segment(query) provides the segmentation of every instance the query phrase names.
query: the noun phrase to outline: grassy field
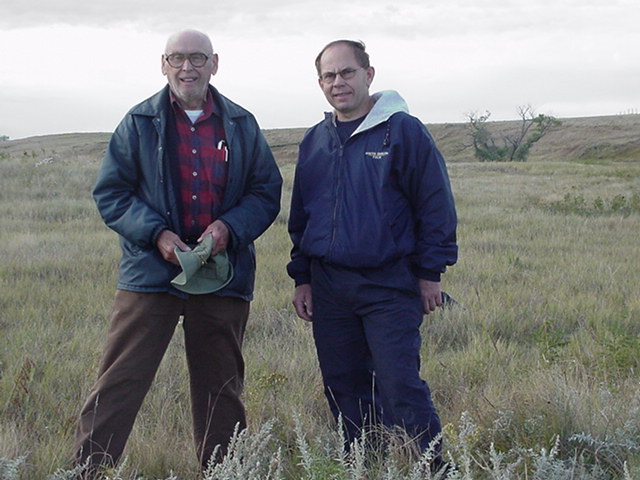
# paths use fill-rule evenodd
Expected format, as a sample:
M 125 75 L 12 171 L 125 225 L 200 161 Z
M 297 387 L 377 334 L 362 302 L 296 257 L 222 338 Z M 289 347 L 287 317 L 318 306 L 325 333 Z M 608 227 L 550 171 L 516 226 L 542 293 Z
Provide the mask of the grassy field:
M 464 142 L 460 126 L 435 126 L 431 129 L 447 157 L 459 215 L 460 260 L 444 277 L 444 287 L 460 304 L 424 318 L 422 375 L 428 380 L 445 426 L 445 453 L 460 466 L 459 478 L 470 479 L 640 479 L 640 129 L 638 116 L 566 122 L 562 130 L 542 140 L 527 163 L 477 163 L 460 147 Z M 119 254 L 115 234 L 103 225 L 89 196 L 108 134 L 75 134 L 0 142 L 0 464 L 0 480 L 71 479 L 70 460 L 75 417 L 95 377 L 114 292 Z M 245 347 L 247 364 L 246 401 L 251 430 L 237 439 L 236 456 L 206 479 L 429 479 L 420 462 L 392 445 L 386 456 L 367 461 L 368 477 L 361 457 L 341 458 L 337 434 L 324 399 L 309 325 L 296 318 L 290 303 L 293 285 L 284 271 L 290 245 L 285 231 L 296 143 L 303 130 L 266 132 L 286 178 L 282 214 L 258 242 L 258 280 Z M 178 330 L 140 414 L 126 451 L 127 461 L 113 479 L 198 479 L 199 474 L 193 449 L 182 335 Z M 626 137 L 617 122 L 631 122 Z

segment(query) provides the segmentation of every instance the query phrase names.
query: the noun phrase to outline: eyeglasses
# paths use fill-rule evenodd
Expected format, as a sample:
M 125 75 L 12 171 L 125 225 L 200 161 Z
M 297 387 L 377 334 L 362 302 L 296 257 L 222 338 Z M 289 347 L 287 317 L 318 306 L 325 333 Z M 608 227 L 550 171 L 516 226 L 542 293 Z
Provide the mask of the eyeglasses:
M 348 80 L 354 77 L 357 71 L 363 67 L 353 68 L 348 67 L 337 72 L 327 72 L 323 73 L 318 77 L 325 83 L 334 83 L 338 75 L 344 80 Z
M 173 53 L 169 54 L 165 54 L 164 57 L 167 62 L 171 67 L 175 68 L 179 68 L 183 66 L 184 62 L 188 59 L 191 65 L 196 68 L 203 67 L 208 60 L 213 55 L 207 55 L 203 53 L 192 53 L 188 54 L 182 53 Z

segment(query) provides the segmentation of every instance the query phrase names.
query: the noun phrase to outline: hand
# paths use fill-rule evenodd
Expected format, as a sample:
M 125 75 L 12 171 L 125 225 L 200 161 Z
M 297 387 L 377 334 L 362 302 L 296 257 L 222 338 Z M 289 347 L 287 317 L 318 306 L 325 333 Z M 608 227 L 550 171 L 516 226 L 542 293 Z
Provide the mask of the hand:
M 175 233 L 165 228 L 158 236 L 156 242 L 156 246 L 165 260 L 176 265 L 180 265 L 178 260 L 173 249 L 177 246 L 183 251 L 189 251 L 190 249 Z
M 211 234 L 213 237 L 213 246 L 211 256 L 214 256 L 221 251 L 225 250 L 227 248 L 229 240 L 229 230 L 226 224 L 220 220 L 216 220 L 206 228 L 197 241 L 199 243 L 203 240 L 206 235 Z
M 311 288 L 310 284 L 304 284 L 296 287 L 294 293 L 293 304 L 295 308 L 297 315 L 301 318 L 309 322 L 313 321 L 313 306 Z
M 434 282 L 422 279 L 419 279 L 419 285 L 423 306 L 423 310 L 426 315 L 436 310 L 436 308 L 442 305 L 442 296 L 440 282 Z

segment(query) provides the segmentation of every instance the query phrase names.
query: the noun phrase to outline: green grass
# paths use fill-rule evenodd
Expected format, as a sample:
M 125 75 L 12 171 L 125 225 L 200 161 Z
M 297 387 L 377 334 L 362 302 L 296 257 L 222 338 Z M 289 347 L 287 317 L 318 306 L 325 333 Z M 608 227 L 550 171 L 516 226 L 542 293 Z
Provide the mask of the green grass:
M 445 427 L 445 451 L 460 467 L 460 479 L 640 479 L 640 252 L 639 231 L 640 159 L 589 163 L 548 159 L 516 164 L 450 163 L 450 171 L 459 213 L 460 261 L 444 276 L 444 287 L 461 305 L 424 318 L 422 373 L 429 383 Z M 100 158 L 69 159 L 36 166 L 40 158 L 15 154 L 0 159 L 0 340 L 0 480 L 68 479 L 76 414 L 95 377 L 116 281 L 119 254 L 116 235 L 103 225 L 89 196 Z M 257 287 L 245 344 L 247 373 L 245 397 L 251 431 L 238 438 L 235 456 L 206 478 L 355 479 L 368 467 L 370 479 L 427 478 L 420 459 L 412 458 L 392 441 L 388 450 L 373 458 L 340 456 L 340 440 L 324 398 L 309 324 L 296 318 L 290 303 L 293 285 L 284 272 L 289 250 L 286 223 L 293 164 L 281 167 L 286 180 L 282 212 L 273 226 L 259 239 Z M 198 479 L 198 466 L 193 449 L 182 335 L 178 330 L 138 418 L 125 454 L 128 461 L 113 475 L 113 479 Z

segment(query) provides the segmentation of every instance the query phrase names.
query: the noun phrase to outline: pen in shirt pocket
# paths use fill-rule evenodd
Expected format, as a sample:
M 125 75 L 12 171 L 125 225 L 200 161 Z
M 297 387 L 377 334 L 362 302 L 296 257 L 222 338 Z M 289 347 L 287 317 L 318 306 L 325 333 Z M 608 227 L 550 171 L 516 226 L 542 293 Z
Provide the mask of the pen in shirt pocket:
M 218 150 L 224 150 L 225 160 L 225 162 L 228 162 L 228 148 L 225 140 L 224 139 L 219 141 L 217 146 Z

